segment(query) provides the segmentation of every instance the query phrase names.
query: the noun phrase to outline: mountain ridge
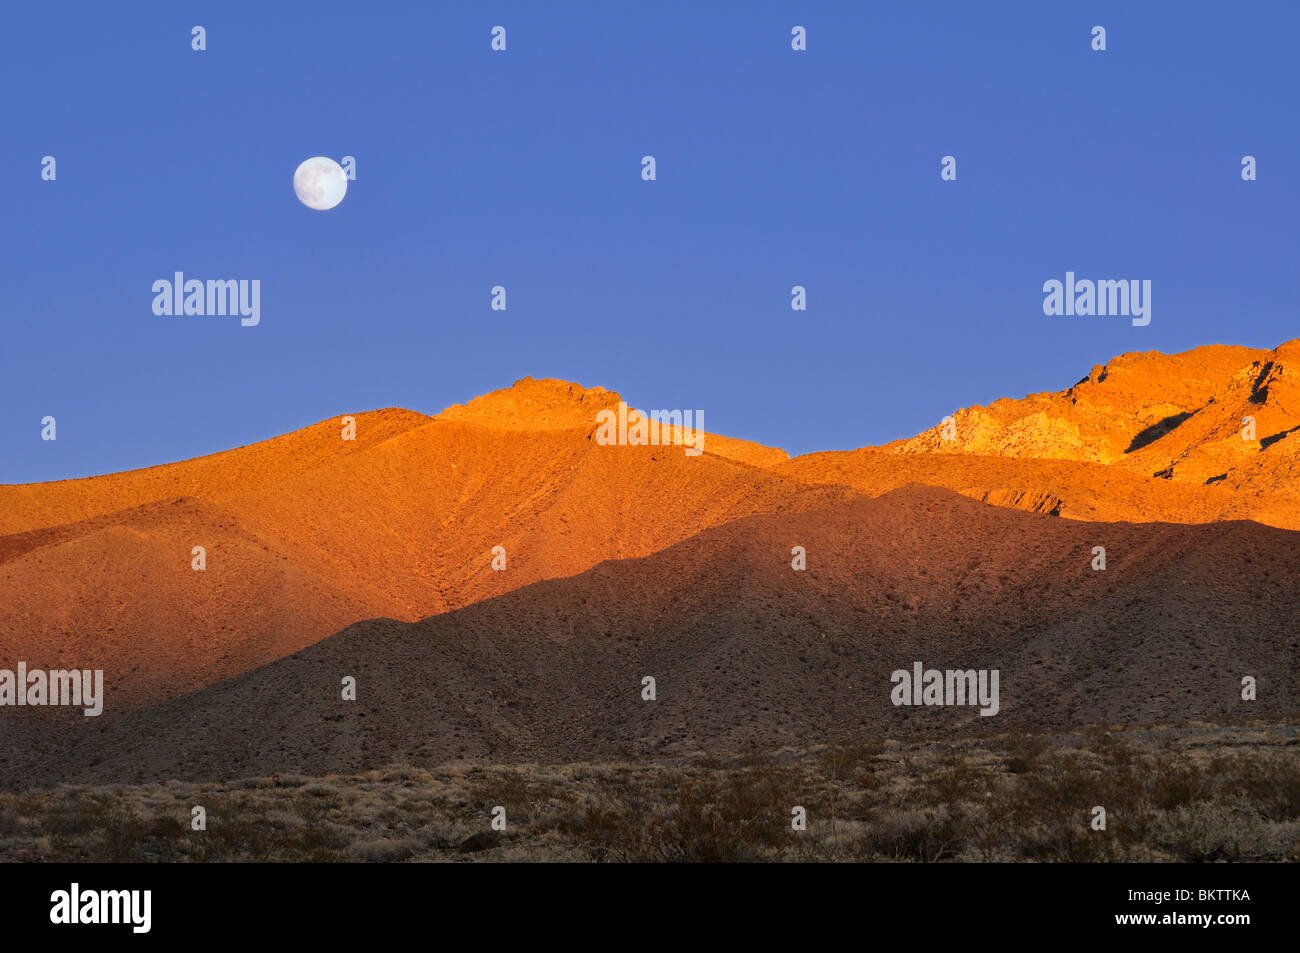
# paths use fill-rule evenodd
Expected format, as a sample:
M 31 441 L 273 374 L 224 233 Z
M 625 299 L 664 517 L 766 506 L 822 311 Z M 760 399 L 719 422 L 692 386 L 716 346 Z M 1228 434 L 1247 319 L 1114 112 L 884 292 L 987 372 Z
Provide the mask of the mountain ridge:
M 882 447 L 787 456 L 781 450 L 708 434 L 699 457 L 678 446 L 605 446 L 595 439 L 596 414 L 623 401 L 615 391 L 532 377 L 432 416 L 394 408 L 348 415 L 356 440 L 345 440 L 345 417 L 333 418 L 267 441 L 170 465 L 70 481 L 0 487 L 0 653 L 50 668 L 101 662 L 119 711 L 140 708 L 271 662 L 366 618 L 389 617 L 409 624 L 545 580 L 575 576 L 611 559 L 640 559 L 741 518 L 797 512 L 885 495 L 912 484 L 944 489 L 992 506 L 1096 523 L 1207 523 L 1245 519 L 1283 528 L 1300 529 L 1300 425 L 1289 417 L 1300 405 L 1295 369 L 1300 340 L 1267 352 L 1216 345 L 1166 357 L 1153 352 L 1117 357 L 1066 390 L 999 402 L 979 441 L 924 448 L 936 431 Z M 1077 424 L 1114 452 L 1113 462 L 1018 455 L 1060 426 L 1041 421 L 1080 405 Z M 1241 407 L 1261 409 L 1254 444 L 1223 432 Z M 1197 480 L 1227 452 L 1248 460 L 1222 480 Z M 1189 415 L 1160 433 L 1147 432 L 1170 407 Z M 1144 472 L 1171 459 L 1174 472 L 1165 477 Z M 205 569 L 193 570 L 196 547 L 204 548 Z M 1183 383 L 1169 383 L 1169 368 L 1182 368 Z M 500 546 L 506 569 L 493 568 Z M 1130 451 L 1136 433 L 1150 438 Z

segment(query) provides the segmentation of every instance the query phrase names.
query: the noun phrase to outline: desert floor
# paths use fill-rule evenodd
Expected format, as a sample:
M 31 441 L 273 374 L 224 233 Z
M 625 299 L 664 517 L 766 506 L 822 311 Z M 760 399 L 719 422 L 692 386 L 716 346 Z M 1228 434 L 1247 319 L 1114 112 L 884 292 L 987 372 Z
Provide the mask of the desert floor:
M 707 758 L 646 761 L 495 766 L 455 764 L 429 768 L 398 766 L 351 776 L 245 778 L 223 783 L 170 782 L 160 785 L 63 785 L 49 789 L 0 791 L 0 859 L 8 861 L 975 861 L 1300 861 L 1300 722 L 1225 728 L 1206 724 L 1136 729 L 1096 728 L 1075 734 L 1022 734 L 962 742 L 880 742 Z M 192 830 L 192 810 L 199 805 L 206 811 L 206 830 Z M 797 807 L 806 809 L 806 831 L 791 828 Z M 492 812 L 505 808 L 505 830 L 492 830 Z M 1097 807 L 1105 808 L 1105 831 L 1093 827 Z

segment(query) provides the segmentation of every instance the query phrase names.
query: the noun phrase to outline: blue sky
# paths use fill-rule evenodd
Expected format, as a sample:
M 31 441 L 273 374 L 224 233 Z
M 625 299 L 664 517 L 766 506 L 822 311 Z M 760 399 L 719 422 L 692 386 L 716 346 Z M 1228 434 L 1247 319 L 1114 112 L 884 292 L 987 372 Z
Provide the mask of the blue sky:
M 929 427 L 956 407 L 1066 387 L 1115 354 L 1223 342 L 1267 348 L 1300 334 L 1296 310 L 1300 152 L 1299 5 L 1287 3 L 632 3 L 247 4 L 209 3 L 14 5 L 1 36 L 0 304 L 0 483 L 59 479 L 162 463 L 253 442 L 342 413 L 395 405 L 431 413 L 531 374 L 615 388 L 637 407 L 704 409 L 707 429 L 801 452 L 876 444 Z M 1151 279 L 1153 322 L 1044 316 L 1042 283 L 1070 269 L 1082 277 Z M 235 318 L 155 317 L 151 284 L 180 270 L 188 277 L 261 279 L 261 325 L 244 329 Z M 322 214 L 299 205 L 290 186 L 296 164 L 312 155 L 356 156 L 357 176 L 341 206 Z M 940 156 L 957 157 L 957 182 L 940 181 Z M 1257 156 L 1259 181 L 1240 180 L 1242 155 Z M 489 310 L 491 286 L 507 287 L 508 311 Z M 792 285 L 808 287 L 808 311 L 790 310 Z M 490 51 L 490 29 L 506 26 L 508 51 Z M 808 28 L 807 52 L 790 50 L 793 25 Z M 1089 49 L 1093 25 L 1107 27 L 1107 52 Z M 640 158 L 656 156 L 658 181 L 642 182 Z M 207 28 L 207 51 L 189 49 L 193 24 Z M 39 439 L 44 415 L 57 417 L 58 441 Z M 57 180 L 41 181 L 40 161 L 55 156 Z

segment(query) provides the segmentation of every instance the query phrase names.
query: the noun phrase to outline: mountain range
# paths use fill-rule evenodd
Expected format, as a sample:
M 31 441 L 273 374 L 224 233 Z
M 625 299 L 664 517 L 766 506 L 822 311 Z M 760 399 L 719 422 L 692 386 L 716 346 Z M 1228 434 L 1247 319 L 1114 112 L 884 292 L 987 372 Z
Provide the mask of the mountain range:
M 1213 345 L 1174 355 L 1123 354 L 1063 390 L 961 409 L 927 432 L 880 447 L 801 455 L 708 433 L 697 457 L 676 446 L 612 446 L 596 440 L 598 414 L 622 403 L 617 392 L 531 377 L 433 416 L 395 408 L 342 415 L 268 441 L 188 461 L 86 479 L 0 487 L 0 667 L 104 669 L 106 714 L 94 720 L 69 711 L 0 709 L 10 743 L 0 755 L 0 781 L 125 780 L 351 770 L 401 761 L 573 759 L 632 753 L 657 757 L 817 743 L 835 738 L 1168 721 L 1292 717 L 1297 711 L 1300 587 L 1300 339 L 1271 351 Z M 942 668 L 998 668 L 1002 673 L 1002 711 L 898 708 L 889 703 L 890 672 L 919 661 Z M 1259 678 L 1258 700 L 1241 701 L 1242 676 Z M 357 701 L 340 700 L 342 677 L 357 679 Z M 656 700 L 642 700 L 644 677 L 656 679 Z

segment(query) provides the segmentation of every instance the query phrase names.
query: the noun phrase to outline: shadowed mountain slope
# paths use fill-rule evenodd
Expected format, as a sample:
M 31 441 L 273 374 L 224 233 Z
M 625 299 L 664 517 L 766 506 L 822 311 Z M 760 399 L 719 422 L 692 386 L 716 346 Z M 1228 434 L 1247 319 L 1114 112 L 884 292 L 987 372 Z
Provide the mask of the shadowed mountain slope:
M 546 581 L 415 623 L 372 619 L 255 671 L 102 725 L 69 716 L 72 749 L 37 763 L 17 752 L 2 770 L 39 780 L 135 780 L 353 771 L 397 761 L 425 764 L 454 759 L 505 761 L 610 757 L 623 754 L 681 755 L 820 743 L 856 737 L 995 731 L 1091 724 L 1293 717 L 1299 704 L 1300 642 L 1292 624 L 1300 605 L 1300 536 L 1244 521 L 1211 525 L 1095 524 L 989 507 L 941 489 L 909 487 L 874 500 L 850 499 L 816 508 L 737 519 L 647 557 L 606 562 L 574 577 Z M 1000 670 L 1000 713 L 982 718 L 973 707 L 894 707 L 889 674 L 920 660 L 926 667 Z M 1259 678 L 1259 700 L 1241 701 L 1242 676 Z M 357 702 L 339 698 L 344 676 L 357 679 Z M 1107 547 L 1107 570 L 1091 569 L 1093 546 Z M 807 571 L 790 568 L 795 544 L 807 549 Z M 641 700 L 643 677 L 656 678 L 657 700 Z
M 167 467 L 61 483 L 0 488 L 8 534 L 0 537 L 0 658 L 26 660 L 31 667 L 104 668 L 113 713 L 182 693 L 281 657 L 362 619 L 381 616 L 410 620 L 460 607 L 538 580 L 578 573 L 606 559 L 643 556 L 740 516 L 809 506 L 851 491 L 812 487 L 713 452 L 715 440 L 707 437 L 702 456 L 687 455 L 681 446 L 602 446 L 592 439 L 596 405 L 618 396 L 551 382 L 521 381 L 517 389 L 480 398 L 474 411 L 452 409 L 445 420 L 391 410 L 355 415 L 356 441 L 344 440 L 338 419 L 262 444 Z M 500 409 L 525 400 L 540 426 L 524 428 Z M 782 453 L 730 440 L 723 449 L 757 457 Z M 493 549 L 505 547 L 506 571 L 492 570 Z M 194 547 L 203 547 L 206 569 L 193 570 Z

